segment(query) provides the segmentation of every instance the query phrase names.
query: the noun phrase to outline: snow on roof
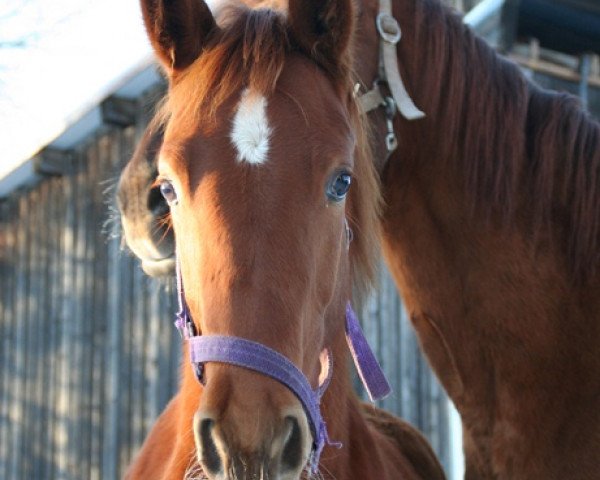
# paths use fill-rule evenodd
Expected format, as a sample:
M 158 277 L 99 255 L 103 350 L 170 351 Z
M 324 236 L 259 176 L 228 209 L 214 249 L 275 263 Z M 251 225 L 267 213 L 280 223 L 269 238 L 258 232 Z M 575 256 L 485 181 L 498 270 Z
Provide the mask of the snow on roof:
M 0 199 L 35 176 L 31 158 L 46 146 L 64 149 L 71 148 L 100 125 L 99 103 L 111 95 L 133 98 L 160 81 L 160 76 L 153 62 L 150 47 L 144 31 L 138 2 L 78 0 L 57 0 L 51 3 L 40 0 L 29 0 L 11 26 L 13 31 L 36 31 L 40 33 L 24 48 L 0 49 Z M 52 18 L 49 24 L 44 23 L 45 18 Z

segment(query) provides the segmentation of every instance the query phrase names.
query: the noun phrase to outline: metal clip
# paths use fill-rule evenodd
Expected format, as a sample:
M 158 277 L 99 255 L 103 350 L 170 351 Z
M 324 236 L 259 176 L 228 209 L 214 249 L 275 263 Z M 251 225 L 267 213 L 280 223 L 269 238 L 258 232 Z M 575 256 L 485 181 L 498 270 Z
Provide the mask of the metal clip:
M 388 132 L 386 136 L 386 145 L 388 152 L 394 151 L 398 146 L 397 137 L 394 130 L 393 121 L 397 111 L 396 107 L 396 103 L 392 97 L 385 97 L 386 124 Z
M 188 338 L 190 338 L 196 336 L 196 329 L 194 324 L 189 318 L 186 324 Z
M 396 19 L 391 15 L 387 13 L 382 12 L 377 15 L 376 21 L 376 26 L 379 33 L 382 39 L 387 42 L 394 45 L 398 43 L 401 37 L 401 30 L 399 25 Z
M 176 313 L 174 324 L 178 331 L 182 339 L 187 338 L 185 337 L 186 325 L 187 325 L 186 316 L 184 310 L 181 310 Z
M 204 364 L 200 363 L 193 363 L 193 369 L 198 381 L 204 386 L 206 382 L 204 375 Z

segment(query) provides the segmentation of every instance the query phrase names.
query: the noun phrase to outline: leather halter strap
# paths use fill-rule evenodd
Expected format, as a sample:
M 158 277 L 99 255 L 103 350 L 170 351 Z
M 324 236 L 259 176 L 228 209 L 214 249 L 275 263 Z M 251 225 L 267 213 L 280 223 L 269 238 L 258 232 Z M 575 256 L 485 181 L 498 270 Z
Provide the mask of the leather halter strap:
M 396 47 L 401 38 L 401 30 L 397 20 L 393 17 L 391 0 L 380 0 L 380 6 L 376 22 L 377 30 L 381 38 L 380 44 L 379 81 L 376 81 L 372 89 L 359 97 L 358 101 L 364 113 L 386 105 L 386 101 L 379 87 L 379 82 L 386 82 L 392 94 L 393 99 L 399 112 L 408 120 L 423 118 L 426 114 L 417 108 L 407 91 L 401 77 L 398 63 Z
M 386 161 L 398 145 L 393 122 L 398 110 L 408 121 L 421 118 L 426 116 L 413 102 L 404 85 L 399 70 L 396 46 L 401 37 L 401 31 L 398 22 L 392 15 L 392 9 L 391 0 L 380 0 L 380 8 L 376 20 L 376 26 L 380 37 L 379 76 L 373 83 L 372 89 L 359 96 L 361 84 L 357 84 L 355 88 L 355 95 L 363 115 L 378 108 L 385 108 L 387 131 L 385 142 L 387 150 Z M 381 90 L 381 83 L 386 83 L 391 93 L 391 97 L 383 94 Z

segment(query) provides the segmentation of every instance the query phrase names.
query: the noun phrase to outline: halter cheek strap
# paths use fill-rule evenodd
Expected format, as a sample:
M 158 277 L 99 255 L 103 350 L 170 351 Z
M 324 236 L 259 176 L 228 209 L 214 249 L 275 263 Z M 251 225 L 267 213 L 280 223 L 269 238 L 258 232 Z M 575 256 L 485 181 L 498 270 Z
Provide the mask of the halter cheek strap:
M 346 307 L 346 339 L 354 361 L 355 366 L 371 401 L 373 402 L 387 397 L 391 391 L 391 387 L 372 350 L 368 344 L 367 340 L 362 330 L 356 314 L 352 308 L 349 301 Z

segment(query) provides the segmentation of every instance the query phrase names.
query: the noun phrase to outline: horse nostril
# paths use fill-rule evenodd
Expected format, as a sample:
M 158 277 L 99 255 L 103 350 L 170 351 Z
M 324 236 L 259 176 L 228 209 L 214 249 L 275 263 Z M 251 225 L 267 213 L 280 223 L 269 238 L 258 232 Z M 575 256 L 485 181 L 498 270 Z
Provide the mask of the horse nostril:
M 297 419 L 291 416 L 287 416 L 284 420 L 290 424 L 290 428 L 287 440 L 283 448 L 281 459 L 281 463 L 284 471 L 289 470 L 295 470 L 299 468 L 302 461 L 303 453 L 302 433 Z
M 210 474 L 214 475 L 222 470 L 222 465 L 213 436 L 215 422 L 211 419 L 204 419 L 200 421 L 199 430 L 199 440 L 200 458 L 203 468 Z

